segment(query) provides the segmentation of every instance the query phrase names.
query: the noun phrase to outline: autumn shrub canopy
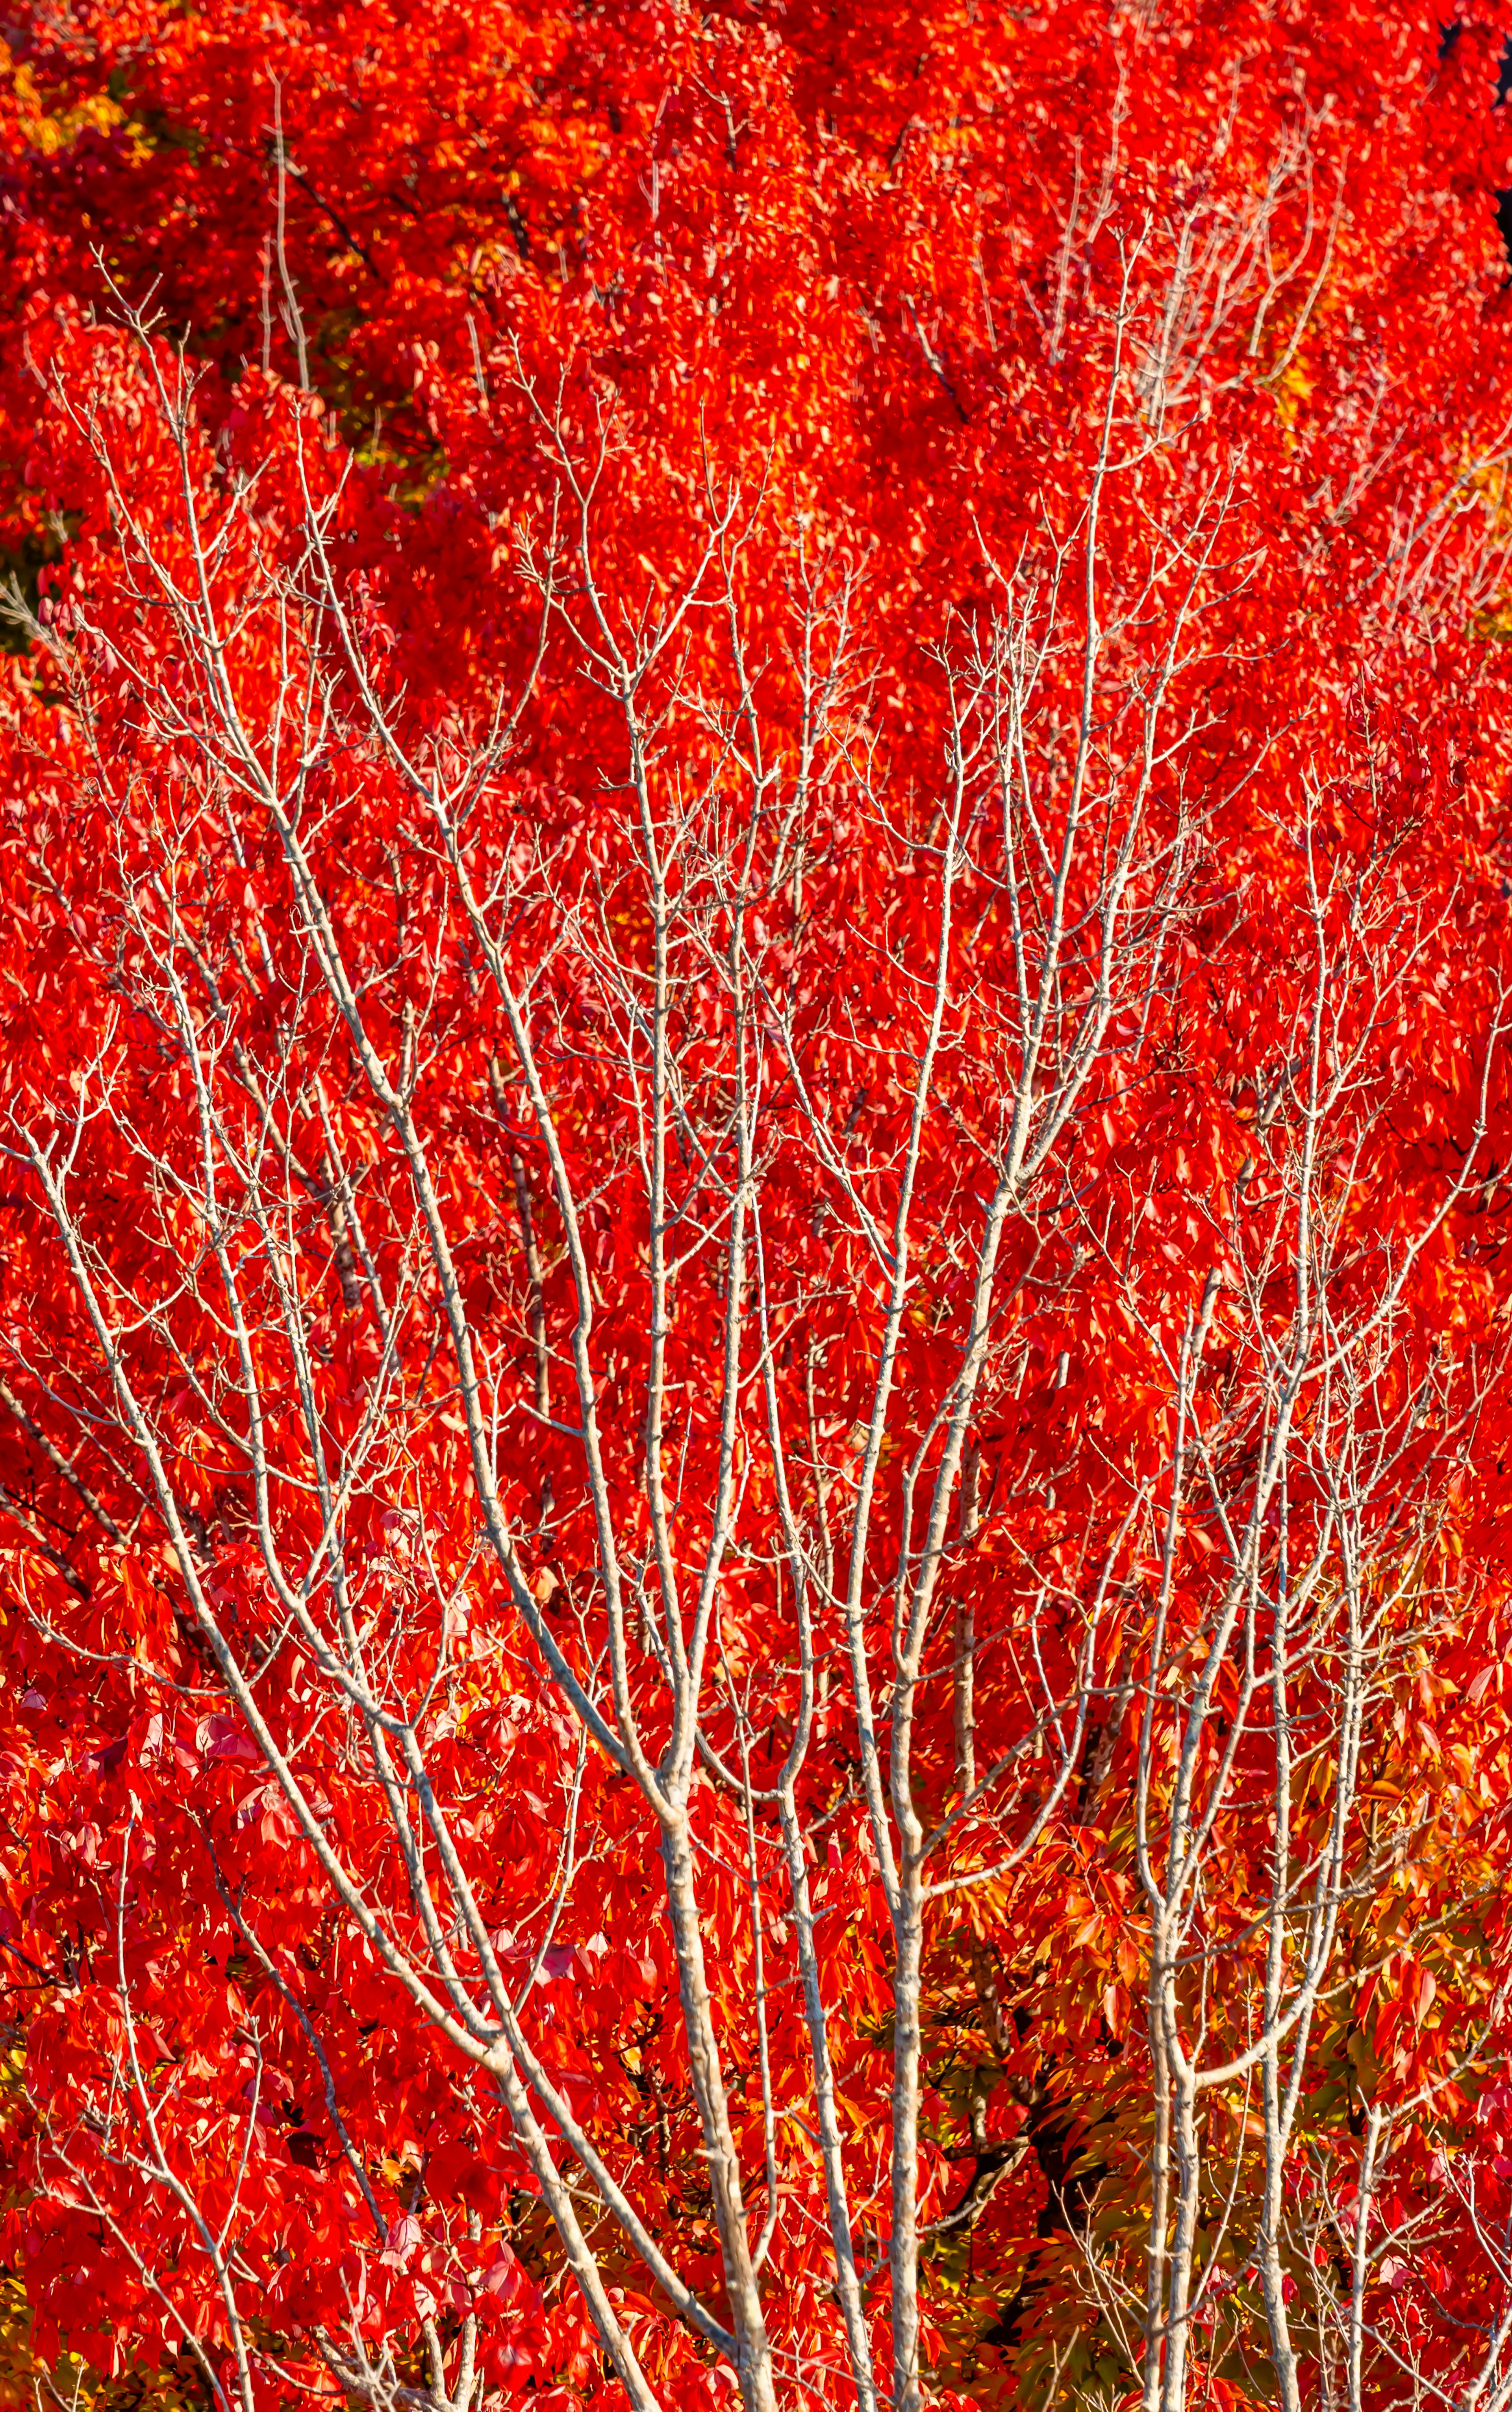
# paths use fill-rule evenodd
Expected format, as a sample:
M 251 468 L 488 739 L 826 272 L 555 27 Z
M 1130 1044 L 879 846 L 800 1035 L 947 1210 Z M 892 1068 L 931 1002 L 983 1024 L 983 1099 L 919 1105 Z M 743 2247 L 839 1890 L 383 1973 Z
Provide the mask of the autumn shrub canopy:
M 0 1975 L 8 2030 L 0 2259 L 23 2302 L 15 2383 L 139 2382 L 232 2412 L 351 2397 L 389 2412 L 723 2405 L 1503 2405 L 1512 2400 L 1507 1451 L 1512 1446 L 1507 773 L 1512 124 L 1499 90 L 1512 15 L 1193 0 L 1000 7 L 101 6 L 21 8 L 1 81 L 0 497 L 13 630 L 0 740 Z

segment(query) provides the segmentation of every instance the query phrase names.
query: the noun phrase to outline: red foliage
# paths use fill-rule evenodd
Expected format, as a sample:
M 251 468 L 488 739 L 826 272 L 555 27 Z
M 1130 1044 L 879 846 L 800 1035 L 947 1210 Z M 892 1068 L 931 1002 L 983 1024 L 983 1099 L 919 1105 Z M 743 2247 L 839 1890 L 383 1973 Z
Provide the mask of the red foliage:
M 39 2359 L 189 2363 L 238 2412 L 345 2387 L 378 2402 L 693 2403 L 867 2399 L 859 2353 L 897 2402 L 1372 2403 L 1507 2384 L 1512 2095 L 1505 2083 L 1508 1008 L 1505 644 L 1508 265 L 1493 211 L 1512 168 L 1496 79 L 1512 16 L 1182 0 L 1147 8 L 350 7 L 209 5 L 25 9 L 4 92 L 7 540 L 37 587 L 4 722 L 5 1259 L 0 1277 L 5 1993 L 25 2054 L 6 2129 L 5 2258 L 24 2275 Z M 823 2009 L 859 2289 L 848 2336 L 815 2067 Z

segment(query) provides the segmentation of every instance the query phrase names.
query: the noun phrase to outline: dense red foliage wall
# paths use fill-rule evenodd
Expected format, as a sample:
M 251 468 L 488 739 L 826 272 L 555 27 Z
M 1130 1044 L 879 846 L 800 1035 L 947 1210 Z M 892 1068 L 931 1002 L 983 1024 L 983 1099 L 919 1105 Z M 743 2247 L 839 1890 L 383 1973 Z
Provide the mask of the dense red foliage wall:
M 202 2356 L 203 2383 L 256 2402 L 325 2386 L 323 2334 L 390 2350 L 425 2385 L 423 2326 L 477 2320 L 488 2389 L 578 2404 L 613 2386 L 496 2073 L 462 2051 L 348 1915 L 205 1637 L 270 1657 L 256 1698 L 312 1814 L 406 1949 L 433 1949 L 414 1919 L 389 1803 L 320 1692 L 317 1659 L 275 1647 L 211 1216 L 197 1200 L 200 1064 L 241 1103 L 236 1146 L 268 1159 L 266 1098 L 298 1191 L 301 1372 L 281 1356 L 278 1247 L 265 1230 L 247 1274 L 271 1420 L 293 1462 L 306 1378 L 339 1452 L 392 1452 L 353 1489 L 345 1544 L 396 1684 L 430 1699 L 425 1758 L 508 1974 L 579 2118 L 621 2146 L 641 2219 L 694 2288 L 731 2317 L 656 1845 L 624 1769 L 580 1732 L 544 1678 L 522 1587 L 589 1665 L 605 1576 L 580 1428 L 563 1408 L 575 1318 L 591 1286 L 606 1484 L 630 1550 L 647 1552 L 649 1228 L 639 1109 L 602 975 L 649 944 L 622 696 L 592 650 L 694 598 L 672 654 L 647 674 L 658 796 L 747 776 L 741 663 L 757 662 L 763 745 L 798 758 L 805 693 L 792 629 L 840 655 L 846 728 L 807 805 L 813 847 L 796 877 L 774 841 L 761 978 L 789 1054 L 774 1053 L 761 1160 L 764 1278 L 786 1351 L 772 1376 L 839 1533 L 885 1325 L 872 1244 L 896 1206 L 941 913 L 943 762 L 969 699 L 974 743 L 1002 686 L 973 670 L 970 644 L 1019 594 L 1050 632 L 1026 761 L 1063 816 L 1060 765 L 1085 758 L 1111 828 L 1142 762 L 1139 907 L 1151 977 L 1122 998 L 995 1277 L 995 1355 L 969 1424 L 974 1509 L 961 1508 L 912 1749 L 920 1815 L 961 1801 L 949 1636 L 1009 1636 L 977 1673 L 976 1749 L 985 1768 L 1036 1731 L 1027 1635 L 1057 1699 L 1074 1692 L 1081 1645 L 1064 1603 L 1104 1620 L 1075 1753 L 954 1824 L 921 1976 L 924 2383 L 1000 2402 L 1118 2401 L 1138 2383 L 1153 2110 L 1148 2020 L 1154 1913 L 1140 1890 L 1141 1703 L 1187 1697 L 1270 1424 L 1237 1409 L 1153 1637 L 1179 1403 L 1258 1399 L 1300 1311 L 1294 1202 L 1272 1120 L 1337 1074 L 1320 1183 L 1331 1312 L 1313 1450 L 1254 1547 L 1272 1581 L 1279 1552 L 1335 1550 L 1327 1468 L 1354 1467 L 1353 1575 L 1385 1632 L 1350 1762 L 1348 1847 L 1287 2164 L 1301 2386 L 1346 2401 L 1309 2287 L 1347 2310 L 1363 2138 L 1394 2139 L 1375 2179 L 1370 2402 L 1395 2401 L 1404 2369 L 1466 2401 L 1512 2285 L 1497 2243 L 1512 2181 L 1505 2081 L 1508 262 L 1495 197 L 1512 183 L 1512 139 L 1494 98 L 1510 14 L 1172 1 L 1022 10 L 111 7 L 27 10 L 7 35 L 0 502 L 17 569 L 33 581 L 4 731 L 3 1977 L 24 2056 L 7 2129 L 6 2253 L 23 2271 L 42 2360 Z M 879 1698 L 893 1680 L 887 1569 L 906 1552 L 904 1475 L 953 1376 L 1004 1098 L 1035 1084 L 1010 1029 L 1011 883 L 987 856 L 1003 801 L 974 769 L 946 1051 L 918 1161 L 919 1233 L 875 1522 L 861 1554 Z M 555 1407 L 501 1445 L 500 1495 L 521 1538 L 506 1581 L 482 1542 L 455 1376 L 418 1252 L 411 1155 L 362 1081 L 347 1024 L 313 985 L 287 843 L 237 787 L 194 610 L 224 631 L 227 688 L 271 758 L 271 736 L 341 596 L 335 699 L 296 722 L 314 873 L 386 1060 L 404 1061 L 475 1339 L 501 1396 L 532 1396 L 536 1304 L 556 1351 Z M 767 2053 L 788 2105 L 767 2313 L 790 2390 L 844 2397 L 791 1919 L 748 1902 L 742 1817 L 706 1776 L 693 1808 L 737 2146 L 764 2219 L 754 1932 L 765 1934 L 774 2010 Z M 879 2267 L 888 2243 L 896 1936 L 854 1719 L 821 1717 L 802 1776 L 804 1817 L 859 2236 Z M 1250 2034 L 1273 1812 L 1258 1759 L 1226 1754 L 1243 1655 L 1203 1708 L 1206 2024 L 1214 2065 Z M 409 761 L 489 768 L 477 877 L 518 900 L 506 944 L 539 967 L 560 1139 L 584 1216 L 575 1287 L 551 1158 Z M 1216 2086 L 1203 2148 L 1233 2170 L 1234 2246 L 1211 2203 L 1206 2291 L 1189 2325 L 1191 2400 L 1278 2401 L 1261 2300 L 1257 2096 Z M 800 1718 L 781 1581 L 783 1497 L 757 1434 L 711 1732 L 770 1782 Z M 705 1547 L 721 1480 L 717 1250 L 688 1273 L 669 1346 L 687 1518 Z M 624 2244 L 600 2245 L 621 2317 L 661 2400 L 714 2399 L 727 2383 Z M 1297 1721 L 1299 1865 L 1326 1857 L 1341 1772 L 1342 1643 L 1320 1637 L 1290 1713 Z M 680 1003 L 691 1130 L 728 1087 L 728 1003 L 714 972 Z M 338 1158 L 361 1169 L 376 1288 L 413 1304 L 402 1345 L 364 1307 L 328 1195 Z M 164 1492 L 98 1351 L 82 1264 L 163 1435 Z M 68 1162 L 83 1252 L 71 1262 L 38 1166 Z M 864 1150 L 868 1226 L 813 1133 Z M 643 1636 L 635 1694 L 657 1749 L 671 1745 Z M 708 583 L 710 531 L 733 507 L 739 562 Z M 574 554 L 572 477 L 594 479 L 592 546 Z M 533 1299 L 520 1195 L 534 1195 L 546 1271 Z M 550 1925 L 570 1808 L 583 1869 Z M 520 703 L 506 762 L 487 755 L 499 698 Z M 281 1546 L 310 1542 L 309 1499 L 279 1510 Z M 1106 857 L 1068 894 L 1095 929 Z

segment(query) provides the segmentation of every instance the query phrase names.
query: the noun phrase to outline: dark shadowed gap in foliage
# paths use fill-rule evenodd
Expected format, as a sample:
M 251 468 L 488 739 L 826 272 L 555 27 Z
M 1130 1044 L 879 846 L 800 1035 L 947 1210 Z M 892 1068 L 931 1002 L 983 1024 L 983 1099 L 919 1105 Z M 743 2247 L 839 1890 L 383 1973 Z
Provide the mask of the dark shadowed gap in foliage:
M 1055 2073 L 1052 2066 L 1047 2079 L 1036 2084 L 1028 2108 L 1024 2132 L 1048 2190 L 1035 2225 L 1038 2249 L 1029 2257 L 1014 2296 L 1002 2304 L 983 2332 L 985 2341 L 1007 2351 L 1020 2343 L 1024 2320 L 1040 2295 L 1053 2280 L 1055 2266 L 1043 2248 L 1058 2234 L 1067 2234 L 1079 2241 L 1085 2238 L 1097 2188 L 1109 2172 L 1108 2164 L 1096 2154 L 1087 2119 L 1075 2104 L 1054 2098 L 1049 2088 Z
M 54 533 L 26 535 L 13 547 L 0 547 L 0 654 L 25 654 L 31 644 L 31 622 L 39 614 L 42 599 L 40 581 L 42 572 L 61 557 L 62 542 Z
M 1506 253 L 1509 268 L 1512 268 L 1512 188 L 1504 188 L 1496 192 L 1495 220 Z M 1512 39 L 1504 49 L 1499 69 L 1493 106 L 1501 107 L 1512 93 Z M 1458 19 L 1442 23 L 1440 34 L 1439 55 L 1441 62 L 1451 54 L 1461 36 L 1461 24 Z

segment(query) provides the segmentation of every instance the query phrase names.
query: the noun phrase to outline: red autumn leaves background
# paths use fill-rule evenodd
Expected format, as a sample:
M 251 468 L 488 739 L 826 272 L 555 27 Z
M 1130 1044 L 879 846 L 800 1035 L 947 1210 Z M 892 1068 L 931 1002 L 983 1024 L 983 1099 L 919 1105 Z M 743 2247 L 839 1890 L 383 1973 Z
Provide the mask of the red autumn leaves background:
M 1 1981 L 11 2054 L 1 2253 L 19 2311 L 12 2383 L 145 2384 L 251 2411 L 339 2391 L 374 2402 L 621 2402 L 608 2346 L 499 2070 L 446 1991 L 486 1968 L 463 1898 L 564 2106 L 534 2094 L 546 2154 L 571 2175 L 604 2290 L 656 2403 L 761 2402 L 692 2057 L 686 1936 L 668 1911 L 669 1826 L 575 1703 L 608 1700 L 612 1564 L 626 1608 L 624 1698 L 602 1709 L 676 1751 L 658 1451 L 684 1581 L 718 1597 L 684 1824 L 776 2393 L 863 2402 L 815 2094 L 822 2016 L 853 2231 L 860 2329 L 886 2394 L 997 2404 L 1501 2401 L 1512 2183 L 1507 2081 L 1507 258 L 1495 210 L 1512 183 L 1502 9 L 1175 5 L 1137 8 L 28 8 L 5 33 L 3 538 L 17 581 L 3 739 L 6 1247 L 0 1263 Z M 896 1602 L 973 1326 L 985 1202 L 1018 1146 L 936 1578 L 907 1669 Z M 648 847 L 674 863 L 668 1197 L 649 1208 Z M 269 1567 L 360 1647 L 418 1757 L 388 1789 L 367 1726 Z M 917 2021 L 917 2334 L 898 2360 L 900 2002 Z M 1028 1063 L 1016 966 L 1050 959 L 1019 907 L 1056 892 L 1055 1045 Z M 1161 2128 L 1161 2004 L 1212 2080 L 1193 2120 Z M 910 1977 L 887 1848 L 937 1831 Z M 1260 2033 L 1295 2081 L 1270 2212 Z M 633 2205 L 645 2251 L 563 2140 L 575 2121 Z M 426 1786 L 458 1858 L 428 1929 Z M 1273 1686 L 1277 1602 L 1303 1598 L 1291 1692 Z M 664 1330 L 656 1234 L 675 1228 L 685 1262 Z M 1167 1852 L 1189 1735 L 1198 1789 L 1188 1839 Z M 814 1684 L 805 1688 L 793 1531 L 813 1589 Z M 1275 1910 L 1279 1759 L 1287 1754 L 1288 1896 Z

